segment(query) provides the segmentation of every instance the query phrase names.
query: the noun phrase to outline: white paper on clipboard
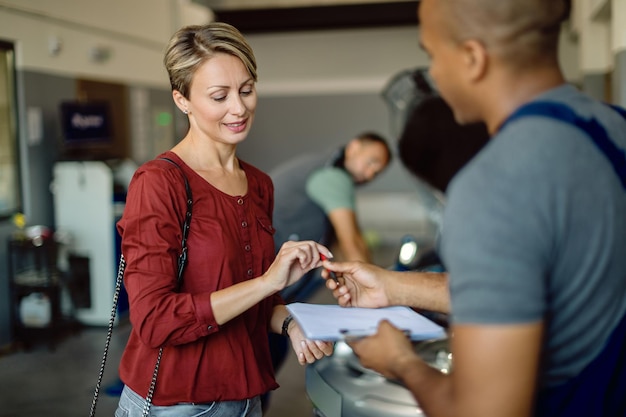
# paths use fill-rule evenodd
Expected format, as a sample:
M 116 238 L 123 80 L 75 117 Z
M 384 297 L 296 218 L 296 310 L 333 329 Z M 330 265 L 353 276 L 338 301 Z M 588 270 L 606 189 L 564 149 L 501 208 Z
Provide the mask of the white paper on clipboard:
M 313 340 L 338 341 L 350 337 L 362 337 L 372 335 L 376 333 L 378 325 L 381 320 L 388 320 L 396 327 L 406 332 L 413 341 L 445 338 L 446 334 L 443 327 L 411 309 L 403 306 L 397 306 L 382 308 L 369 308 L 343 307 L 336 305 L 328 305 L 301 303 L 293 303 L 286 306 L 288 310 L 302 329 L 306 337 Z

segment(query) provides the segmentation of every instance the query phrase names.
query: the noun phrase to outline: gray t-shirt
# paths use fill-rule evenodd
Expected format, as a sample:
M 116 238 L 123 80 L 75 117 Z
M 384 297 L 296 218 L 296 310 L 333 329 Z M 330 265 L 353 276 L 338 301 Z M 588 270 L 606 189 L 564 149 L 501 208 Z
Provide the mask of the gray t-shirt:
M 508 123 L 457 176 L 452 182 L 445 211 L 440 250 L 450 276 L 452 318 L 455 323 L 506 324 L 545 321 L 547 336 L 544 340 L 541 385 L 552 386 L 573 377 L 597 355 L 610 334 L 626 311 L 626 193 L 607 158 L 583 131 L 569 124 L 549 118 L 529 116 Z M 626 132 L 623 119 L 618 113 L 580 93 L 573 86 L 562 86 L 544 94 L 537 99 L 562 102 L 584 117 L 594 116 L 608 132 L 610 138 L 619 148 L 626 149 Z
M 339 207 L 354 208 L 355 183 L 344 169 L 335 167 L 332 165 L 340 155 L 336 152 L 331 155 L 327 154 L 307 154 L 293 159 L 277 167 L 270 173 L 274 186 L 274 200 L 273 225 L 276 231 L 274 236 L 276 251 L 286 240 L 313 240 L 326 245 L 331 244 L 334 235 L 334 231 L 328 217 L 328 213 L 332 210 Z

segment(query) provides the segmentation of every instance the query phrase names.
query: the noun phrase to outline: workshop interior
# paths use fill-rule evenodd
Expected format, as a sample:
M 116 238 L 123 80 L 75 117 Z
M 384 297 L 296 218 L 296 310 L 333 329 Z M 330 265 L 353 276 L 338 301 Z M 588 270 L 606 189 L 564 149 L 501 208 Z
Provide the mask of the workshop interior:
M 114 227 L 123 214 L 128 184 L 138 166 L 174 146 L 187 130 L 186 118 L 174 105 L 162 60 L 164 45 L 175 30 L 183 25 L 225 21 L 239 28 L 253 47 L 258 63 L 258 108 L 252 131 L 238 149 L 239 158 L 265 171 L 296 155 L 337 146 L 356 133 L 368 130 L 381 132 L 393 146 L 393 163 L 376 181 L 359 188 L 356 196 L 359 219 L 376 263 L 397 270 L 442 270 L 435 249 L 446 199 L 446 188 L 454 176 L 490 139 L 483 124 L 460 126 L 428 75 L 429 57 L 419 46 L 418 0 L 110 0 L 69 0 L 45 1 L 1 0 L 0 7 L 0 260 L 0 416 L 14 417 L 47 415 L 71 417 L 88 414 L 109 322 L 120 251 L 120 238 Z M 277 376 L 280 388 L 273 397 L 267 417 L 307 416 L 326 417 L 389 417 L 422 415 L 418 404 L 403 386 L 363 367 L 345 343 L 337 343 L 334 355 L 302 368 L 292 356 Z M 626 36 L 610 35 L 626 28 L 626 13 L 611 0 L 574 0 L 572 15 L 561 31 L 561 64 L 567 80 L 595 98 L 626 106 Z M 128 298 L 121 291 L 105 384 L 114 382 L 116 365 L 128 334 Z M 415 344 L 416 351 L 437 369 L 447 373 L 454 364 L 446 339 Z M 99 411 L 112 415 L 118 398 L 101 392 Z M 326 305 L 336 301 L 322 290 L 310 301 Z M 426 316 L 445 328 L 446 317 L 425 312 Z

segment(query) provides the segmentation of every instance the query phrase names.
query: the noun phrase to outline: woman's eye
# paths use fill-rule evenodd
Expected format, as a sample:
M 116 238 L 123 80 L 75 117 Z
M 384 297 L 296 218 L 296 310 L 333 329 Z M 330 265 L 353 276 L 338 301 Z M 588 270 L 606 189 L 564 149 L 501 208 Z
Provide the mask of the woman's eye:
M 245 91 L 241 91 L 241 95 L 245 96 L 249 96 L 254 91 L 250 90 L 243 90 Z
M 213 97 L 213 100 L 219 102 L 221 102 L 225 100 L 226 98 L 226 96 L 221 96 L 217 97 Z

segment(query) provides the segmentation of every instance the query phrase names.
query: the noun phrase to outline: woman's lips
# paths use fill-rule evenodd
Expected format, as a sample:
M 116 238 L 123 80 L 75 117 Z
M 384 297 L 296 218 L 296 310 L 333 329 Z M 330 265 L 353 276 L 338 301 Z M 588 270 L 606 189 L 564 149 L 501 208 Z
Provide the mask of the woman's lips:
M 248 119 L 233 123 L 224 123 L 225 126 L 231 131 L 235 133 L 239 133 L 245 130 L 247 125 L 247 120 Z

